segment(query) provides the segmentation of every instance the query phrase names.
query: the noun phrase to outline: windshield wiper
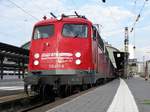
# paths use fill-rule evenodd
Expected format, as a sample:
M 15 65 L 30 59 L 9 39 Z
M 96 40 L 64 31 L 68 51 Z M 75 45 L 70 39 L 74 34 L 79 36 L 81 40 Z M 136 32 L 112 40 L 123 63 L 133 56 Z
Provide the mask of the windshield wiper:
M 78 34 L 77 34 L 73 37 L 76 38 L 80 35 Z

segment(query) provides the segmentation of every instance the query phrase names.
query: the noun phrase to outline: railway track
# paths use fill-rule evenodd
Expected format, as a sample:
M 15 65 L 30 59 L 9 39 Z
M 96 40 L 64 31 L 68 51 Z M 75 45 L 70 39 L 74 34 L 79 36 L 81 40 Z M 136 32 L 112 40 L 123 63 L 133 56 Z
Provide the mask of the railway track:
M 0 112 L 29 112 L 27 111 L 32 112 L 44 112 L 50 109 L 67 102 L 81 95 L 93 90 L 97 88 L 98 86 L 97 87 L 93 87 L 87 90 L 82 91 L 78 93 L 72 95 L 64 98 L 56 97 L 56 100 L 52 102 L 50 101 L 45 101 L 39 98 L 41 97 L 37 96 L 33 96 L 31 95 L 29 96 L 24 93 L 24 94 L 13 95 L 9 96 L 1 97 L 0 100 Z
M 38 111 L 39 108 L 43 108 L 43 110 L 52 108 L 58 105 L 62 104 L 71 100 L 76 97 L 80 96 L 80 95 L 88 92 L 91 91 L 97 87 L 94 87 L 89 89 L 75 94 L 67 97 L 66 98 L 62 98 L 56 97 L 56 100 L 53 102 L 47 101 L 43 101 L 37 96 L 28 96 L 25 94 L 21 94 L 8 96 L 2 97 L 0 99 L 0 112 L 25 112 L 29 111 L 34 112 Z M 47 108 L 44 106 L 48 106 Z
M 25 94 L 16 94 L 18 95 L 14 95 L 2 97 L 0 99 L 0 112 L 16 112 L 21 109 L 24 108 L 25 108 L 31 104 L 31 101 L 36 101 L 36 96 L 28 96 Z
M 48 102 L 42 105 L 38 106 L 38 105 L 33 107 L 32 109 L 32 107 L 29 109 L 27 109 L 21 112 L 46 112 L 48 110 L 53 108 L 57 106 L 65 103 L 72 100 L 73 99 L 82 95 L 83 94 L 84 94 L 97 88 L 98 87 L 94 87 L 92 88 L 91 88 L 87 90 L 74 94 L 65 98 L 56 98 L 56 101 L 49 103 Z

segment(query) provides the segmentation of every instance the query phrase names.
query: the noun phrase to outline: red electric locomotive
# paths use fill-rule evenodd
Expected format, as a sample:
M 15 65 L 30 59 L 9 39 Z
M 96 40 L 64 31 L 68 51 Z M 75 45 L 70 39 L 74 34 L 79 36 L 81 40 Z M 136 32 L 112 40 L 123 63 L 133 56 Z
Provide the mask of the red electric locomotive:
M 76 15 L 72 17 L 68 16 L 62 15 L 62 17 L 58 19 L 54 17 L 50 19 L 45 19 L 35 24 L 33 31 L 32 39 L 30 44 L 29 69 L 29 75 L 25 79 L 25 89 L 27 89 L 27 85 L 31 85 L 31 90 L 41 95 L 42 97 L 47 98 L 54 100 L 54 95 L 57 94 L 62 96 L 66 96 L 72 92 L 87 88 L 92 85 L 98 83 L 107 78 L 114 78 L 113 72 L 113 68 L 103 41 L 100 36 L 97 30 L 90 21 L 83 16 L 81 16 L 76 13 Z

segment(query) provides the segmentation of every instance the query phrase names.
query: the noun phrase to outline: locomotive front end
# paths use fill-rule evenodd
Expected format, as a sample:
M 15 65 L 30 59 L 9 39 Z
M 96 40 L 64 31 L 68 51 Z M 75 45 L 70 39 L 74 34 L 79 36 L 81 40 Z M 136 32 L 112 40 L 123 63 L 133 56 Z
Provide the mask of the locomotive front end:
M 67 86 L 68 89 L 68 86 L 75 87 L 86 84 L 90 84 L 94 82 L 92 74 L 93 72 L 92 56 L 91 39 L 91 24 L 88 20 L 81 18 L 64 18 L 61 20 L 55 20 L 57 19 L 49 20 L 45 20 L 36 24 L 34 28 L 33 33 L 30 49 L 29 67 L 29 71 L 31 75 L 29 76 L 25 79 L 26 84 L 28 84 L 32 85 L 33 89 L 34 90 L 39 91 L 37 88 L 45 87 L 45 85 L 50 85 L 47 87 L 52 88 L 52 90 L 56 89 L 59 93 L 63 91 Z
M 68 21 L 70 22 L 62 21 L 64 22 L 57 21 L 49 24 L 36 25 L 34 29 L 30 52 L 29 69 L 31 73 L 37 73 L 41 72 L 43 75 L 66 74 L 73 74 L 77 72 L 80 73 L 85 71 L 86 72 L 92 70 L 91 57 L 91 42 L 90 33 L 90 29 L 88 24 L 84 22 Z

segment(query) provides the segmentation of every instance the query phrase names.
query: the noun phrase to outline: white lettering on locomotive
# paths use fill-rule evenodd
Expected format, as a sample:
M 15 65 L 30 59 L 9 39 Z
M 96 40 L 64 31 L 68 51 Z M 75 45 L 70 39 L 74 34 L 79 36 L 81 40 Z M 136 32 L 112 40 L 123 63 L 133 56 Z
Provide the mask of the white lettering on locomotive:
M 49 65 L 49 68 L 64 68 L 64 65 L 62 64 L 53 64 Z
M 55 63 L 57 64 L 51 64 L 50 63 L 49 68 L 64 68 L 64 64 L 63 66 L 64 63 L 73 62 L 73 54 L 71 53 L 42 53 L 41 56 L 41 61 L 47 62 L 51 62 L 50 61 Z
M 41 59 L 44 59 L 50 57 L 72 57 L 74 55 L 71 53 L 42 53 L 41 55 Z

